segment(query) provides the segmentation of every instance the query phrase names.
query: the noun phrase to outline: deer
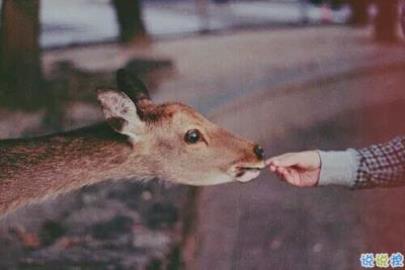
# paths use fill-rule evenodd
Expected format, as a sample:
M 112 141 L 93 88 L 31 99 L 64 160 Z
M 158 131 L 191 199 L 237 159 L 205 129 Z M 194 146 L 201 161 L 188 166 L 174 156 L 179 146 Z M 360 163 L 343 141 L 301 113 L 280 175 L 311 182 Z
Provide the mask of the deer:
M 234 182 L 247 182 L 259 176 L 260 172 L 265 166 L 263 147 L 235 135 L 211 122 L 189 106 L 179 102 L 171 102 L 156 104 L 151 101 L 147 87 L 136 77 L 121 68 L 116 74 L 117 88 L 100 88 L 96 90 L 97 99 L 101 107 L 105 120 L 101 123 L 65 132 L 36 137 L 0 140 L 0 216 L 20 207 L 104 181 L 132 180 L 143 181 L 157 178 L 174 183 L 196 186 L 203 186 Z

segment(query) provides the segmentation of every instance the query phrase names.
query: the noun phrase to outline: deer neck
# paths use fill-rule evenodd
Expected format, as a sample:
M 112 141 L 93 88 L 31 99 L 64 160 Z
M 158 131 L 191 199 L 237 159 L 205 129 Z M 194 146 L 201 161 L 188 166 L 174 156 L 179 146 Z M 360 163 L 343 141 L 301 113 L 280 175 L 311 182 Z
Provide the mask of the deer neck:
M 31 202 L 44 198 L 73 190 L 108 179 L 119 179 L 131 177 L 144 178 L 149 177 L 146 161 L 139 152 L 130 145 L 126 137 L 116 133 L 106 124 L 95 126 L 65 133 L 30 139 L 0 141 L 0 214 Z

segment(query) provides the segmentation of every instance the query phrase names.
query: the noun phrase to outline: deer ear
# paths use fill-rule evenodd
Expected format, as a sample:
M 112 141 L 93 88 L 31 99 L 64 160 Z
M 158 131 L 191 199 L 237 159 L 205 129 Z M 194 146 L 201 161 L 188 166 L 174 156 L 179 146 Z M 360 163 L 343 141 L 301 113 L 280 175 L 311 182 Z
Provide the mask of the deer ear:
M 145 124 L 140 118 L 137 113 L 137 109 L 134 103 L 125 93 L 110 89 L 98 89 L 97 92 L 97 98 L 100 103 L 105 117 L 109 125 L 117 132 L 128 136 L 135 142 L 139 141 L 143 132 Z

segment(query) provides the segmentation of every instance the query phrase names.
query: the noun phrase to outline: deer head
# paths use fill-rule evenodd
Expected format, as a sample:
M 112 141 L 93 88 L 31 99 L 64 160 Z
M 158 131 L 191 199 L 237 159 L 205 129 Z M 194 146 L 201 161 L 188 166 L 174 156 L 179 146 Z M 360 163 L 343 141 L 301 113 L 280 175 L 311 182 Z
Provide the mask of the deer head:
M 99 89 L 97 95 L 108 124 L 117 132 L 126 136 L 131 144 L 135 156 L 141 156 L 152 175 L 174 182 L 192 185 L 211 185 L 236 181 L 241 182 L 247 182 L 257 177 L 264 166 L 264 153 L 262 148 L 258 145 L 238 137 L 219 127 L 188 106 L 180 103 L 174 103 L 154 104 L 151 100 L 144 84 L 136 78 L 132 78 L 123 70 L 119 70 L 117 74 L 118 90 L 112 89 Z M 129 161 L 127 166 L 131 166 Z

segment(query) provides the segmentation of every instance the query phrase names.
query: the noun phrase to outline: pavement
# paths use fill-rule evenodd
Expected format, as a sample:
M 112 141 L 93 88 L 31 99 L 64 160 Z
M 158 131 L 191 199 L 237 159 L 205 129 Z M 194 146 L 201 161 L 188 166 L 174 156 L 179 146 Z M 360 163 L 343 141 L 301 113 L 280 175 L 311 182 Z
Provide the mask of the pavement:
M 351 11 L 346 6 L 338 10 L 332 10 L 307 4 L 305 5 L 296 0 L 288 1 L 259 1 L 230 1 L 226 4 L 217 5 L 208 1 L 201 1 L 201 9 L 195 4 L 199 1 L 143 1 L 143 15 L 146 28 L 149 34 L 155 39 L 169 38 L 192 35 L 204 31 L 223 31 L 231 29 L 244 27 L 291 25 L 301 24 L 304 20 L 309 24 L 330 23 L 342 23 L 346 21 Z M 118 33 L 118 28 L 114 11 L 109 1 L 79 0 L 70 1 L 56 0 L 42 0 L 41 5 L 41 17 L 42 31 L 40 41 L 42 47 L 47 48 L 77 44 L 116 40 Z
M 51 73 L 55 63 L 62 61 L 69 61 L 79 68 L 85 70 L 99 72 L 113 71 L 123 66 L 132 58 L 156 58 L 173 59 L 176 69 L 171 79 L 162 82 L 154 95 L 156 101 L 161 102 L 173 99 L 182 101 L 193 106 L 204 114 L 210 114 L 235 100 L 252 95 L 279 95 L 277 88 L 323 80 L 339 80 L 340 77 L 361 75 L 368 72 L 379 73 L 378 68 L 386 71 L 400 69 L 405 57 L 402 46 L 382 47 L 372 42 L 371 29 L 351 29 L 344 27 L 309 27 L 311 28 L 298 29 L 259 31 L 240 31 L 219 36 L 202 36 L 154 43 L 149 47 L 128 47 L 115 44 L 87 46 L 83 47 L 48 51 L 43 54 L 43 65 L 46 73 Z
M 162 82 L 152 95 L 155 101 L 179 100 L 192 105 L 219 124 L 264 145 L 268 155 L 307 149 L 344 149 L 348 147 L 362 147 L 374 142 L 384 141 L 397 134 L 405 134 L 405 126 L 401 124 L 405 113 L 404 75 L 405 69 L 405 56 L 402 45 L 381 46 L 373 43 L 369 29 L 352 29 L 344 27 L 312 27 L 297 29 L 262 31 L 239 31 L 228 35 L 195 37 L 178 40 L 156 42 L 147 48 L 128 48 L 113 44 L 44 52 L 43 58 L 45 71 L 49 72 L 57 61 L 68 60 L 84 70 L 101 71 L 113 71 L 135 57 L 171 58 L 176 66 L 176 74 L 169 80 Z M 359 269 L 359 255 L 364 252 L 393 252 L 405 250 L 404 229 L 405 215 L 401 209 L 405 202 L 403 188 L 363 191 L 351 191 L 340 188 L 299 189 L 287 186 L 265 171 L 258 180 L 242 185 L 236 184 L 202 188 L 199 200 L 198 228 L 195 236 L 198 246 L 197 255 L 192 263 L 196 269 Z

